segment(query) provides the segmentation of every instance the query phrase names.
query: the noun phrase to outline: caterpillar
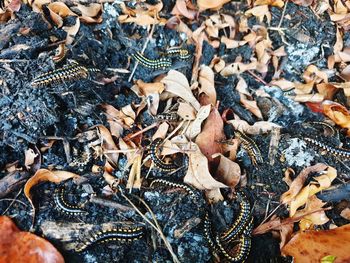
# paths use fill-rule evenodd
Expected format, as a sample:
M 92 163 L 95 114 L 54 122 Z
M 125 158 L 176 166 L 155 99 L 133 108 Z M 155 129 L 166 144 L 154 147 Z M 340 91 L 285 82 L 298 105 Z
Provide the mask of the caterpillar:
M 263 159 L 259 148 L 254 141 L 243 133 L 239 131 L 234 131 L 234 135 L 241 141 L 243 147 L 247 152 L 252 161 L 253 165 L 256 166 L 259 164 L 263 163 Z
M 169 112 L 167 113 L 162 113 L 155 116 L 155 119 L 158 121 L 162 121 L 175 122 L 179 121 L 179 117 L 181 117 L 175 112 Z
M 54 201 L 57 208 L 59 210 L 69 215 L 78 215 L 87 214 L 88 212 L 82 209 L 81 206 L 72 205 L 68 203 L 64 200 L 64 189 L 60 187 L 61 188 L 56 189 L 54 195 Z
M 154 185 L 158 185 L 158 184 L 167 186 L 175 188 L 177 187 L 185 190 L 191 197 L 195 198 L 198 196 L 198 192 L 190 186 L 186 184 L 178 182 L 171 181 L 166 179 L 156 179 L 152 181 L 150 187 L 153 187 Z
M 51 84 L 60 84 L 64 83 L 68 81 L 73 81 L 75 80 L 88 78 L 90 72 L 97 72 L 100 70 L 93 68 L 87 68 L 74 61 L 73 61 L 69 63 L 71 64 L 66 65 L 61 68 L 51 71 L 48 72 L 38 76 L 32 81 L 31 85 L 35 87 L 39 87 L 44 86 Z
M 144 234 L 144 228 L 140 226 L 141 227 L 128 228 L 124 228 L 120 227 L 102 231 L 96 233 L 88 240 L 83 243 L 83 245 L 75 250 L 76 252 L 80 253 L 94 245 L 100 243 L 104 243 L 117 241 L 122 242 L 131 242 L 142 238 Z
M 161 170 L 166 171 L 171 171 L 175 170 L 179 168 L 178 166 L 172 163 L 167 163 L 160 159 L 159 155 L 158 154 L 159 149 L 162 143 L 162 139 L 160 138 L 156 138 L 151 144 L 149 147 L 150 147 L 150 156 L 155 166 Z
M 236 219 L 233 224 L 229 227 L 229 229 L 224 232 L 220 235 L 220 240 L 225 243 L 228 243 L 237 238 L 238 235 L 242 233 L 242 232 L 245 228 L 251 218 L 251 208 L 250 203 L 247 197 L 243 191 L 238 191 L 237 193 L 237 197 L 240 201 L 239 206 L 240 204 L 240 211 Z
M 333 154 L 332 155 L 346 158 L 350 158 L 350 150 L 341 148 L 336 148 L 325 144 L 314 139 L 308 138 L 307 137 L 303 139 L 308 143 L 312 145 L 322 149 L 329 153 Z
M 89 163 L 92 158 L 92 155 L 89 147 L 87 146 L 85 146 L 83 151 L 80 154 L 76 148 L 73 148 L 73 160 L 70 164 L 69 162 L 69 166 L 74 167 L 80 167 L 80 168 L 84 167 Z
M 182 60 L 187 60 L 191 58 L 192 56 L 188 50 L 184 48 L 171 48 L 166 50 L 166 55 L 171 56 L 169 57 L 174 57 L 178 58 Z
M 248 257 L 250 252 L 251 246 L 251 234 L 253 226 L 252 221 L 252 219 L 247 226 L 245 228 L 242 233 L 242 234 L 239 239 L 238 247 L 238 251 L 233 255 L 230 254 L 225 248 L 223 243 L 218 234 L 216 237 L 216 243 L 220 250 L 220 252 L 224 257 L 227 260 L 231 262 L 244 262 Z
M 172 62 L 170 58 L 161 58 L 152 60 L 147 58 L 139 52 L 135 52 L 137 53 L 132 54 L 132 57 L 142 65 L 147 68 L 149 68 L 153 70 L 160 69 L 166 69 L 172 66 Z
M 220 249 L 217 244 L 215 239 L 213 237 L 213 233 L 211 221 L 210 219 L 209 212 L 206 212 L 204 220 L 204 236 L 207 241 L 208 244 L 211 251 L 217 254 L 219 254 L 218 253 Z

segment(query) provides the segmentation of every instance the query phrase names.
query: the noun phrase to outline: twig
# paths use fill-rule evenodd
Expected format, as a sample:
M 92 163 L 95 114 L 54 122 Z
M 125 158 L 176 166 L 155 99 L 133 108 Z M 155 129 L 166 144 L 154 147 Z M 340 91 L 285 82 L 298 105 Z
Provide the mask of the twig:
M 265 217 L 265 219 L 261 222 L 259 226 L 266 222 L 282 205 L 283 204 L 279 204 L 269 215 Z
M 180 262 L 173 250 L 169 242 L 162 231 L 154 214 L 149 206 L 140 198 L 136 196 L 135 196 L 147 209 L 151 215 L 154 222 L 154 224 L 144 215 L 128 197 L 123 193 L 121 189 L 120 190 L 121 195 L 125 198 L 125 199 L 145 221 L 151 225 L 158 233 L 163 240 L 167 248 L 172 256 L 174 262 L 176 263 L 180 263 Z
M 124 141 L 128 141 L 137 136 L 151 129 L 152 129 L 158 125 L 158 123 L 153 123 L 153 124 L 135 133 L 129 137 L 124 139 Z
M 143 54 L 148 44 L 151 39 L 155 29 L 156 24 L 152 24 L 152 27 L 148 36 L 144 45 L 142 49 L 141 54 Z M 137 60 L 132 71 L 128 79 L 128 82 L 130 82 L 139 64 L 139 63 Z
M 10 205 L 4 210 L 6 211 L 3 211 L 2 215 L 3 215 L 10 209 L 13 204 L 13 203 L 17 202 L 25 206 L 27 206 L 27 204 L 19 200 L 17 200 L 18 196 L 21 194 L 22 188 L 18 193 L 14 199 L 4 198 L 5 199 L 0 199 L 0 203 L 2 201 L 11 201 Z
M 281 18 L 277 27 L 279 29 L 281 27 L 285 14 L 289 0 L 287 0 L 285 3 L 283 11 L 282 10 Z
M 89 201 L 92 203 L 94 203 L 102 206 L 106 206 L 112 208 L 113 208 L 119 211 L 126 212 L 131 210 L 134 209 L 128 206 L 123 205 L 110 200 L 104 199 L 106 198 L 102 198 L 92 195 L 94 196 L 91 196 Z
M 251 75 L 258 81 L 262 83 L 266 86 L 270 86 L 269 84 L 260 77 L 250 70 L 246 71 Z

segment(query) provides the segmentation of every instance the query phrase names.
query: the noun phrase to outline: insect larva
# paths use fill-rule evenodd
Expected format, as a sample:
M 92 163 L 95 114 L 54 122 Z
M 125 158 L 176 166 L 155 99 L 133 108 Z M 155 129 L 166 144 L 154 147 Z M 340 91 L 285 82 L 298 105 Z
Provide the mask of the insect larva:
M 142 227 L 126 228 L 118 227 L 120 228 L 109 229 L 111 230 L 106 230 L 98 232 L 95 234 L 80 247 L 76 249 L 76 252 L 81 252 L 96 244 L 101 243 L 112 242 L 116 241 L 123 242 L 131 242 L 142 238 L 144 233 L 144 228 Z
M 85 79 L 89 77 L 89 73 L 99 71 L 98 69 L 93 68 L 89 69 L 85 67 L 80 65 L 76 62 L 75 61 L 59 69 L 54 70 L 43 74 L 37 77 L 32 81 L 31 85 L 35 87 L 45 86 L 51 84 L 60 84 L 64 83 L 68 81 L 72 81 L 80 79 Z
M 168 186 L 174 188 L 178 187 L 179 188 L 184 189 L 191 197 L 196 198 L 198 195 L 198 193 L 190 186 L 186 184 L 178 182 L 176 182 L 164 179 L 156 179 L 152 181 L 150 187 L 152 187 L 155 185 L 159 185 L 157 184 Z
M 304 138 L 304 140 L 312 145 L 322 149 L 329 153 L 333 154 L 332 155 L 346 158 L 350 158 L 350 150 L 341 148 L 336 148 L 325 144 L 314 139 L 308 138 Z
M 259 148 L 254 141 L 243 133 L 239 131 L 234 131 L 235 137 L 239 138 L 241 142 L 243 147 L 247 152 L 252 161 L 253 165 L 256 166 L 259 164 L 263 163 L 263 159 Z
M 218 253 L 220 249 L 217 244 L 215 238 L 213 237 L 213 233 L 209 212 L 206 212 L 204 220 L 204 236 L 207 241 L 208 244 L 211 251 L 217 254 Z
M 155 119 L 158 121 L 162 121 L 175 122 L 179 121 L 179 117 L 181 117 L 175 112 L 169 112 L 167 113 L 162 113 L 155 116 Z
M 132 54 L 132 57 L 145 67 L 155 70 L 158 69 L 166 69 L 172 66 L 172 62 L 170 58 L 161 58 L 152 60 L 147 58 L 140 53 L 139 52 L 135 52 L 137 53 Z
M 217 234 L 216 239 L 216 243 L 220 250 L 220 252 L 224 257 L 227 260 L 231 262 L 244 262 L 248 257 L 250 252 L 251 246 L 251 234 L 253 225 L 251 220 L 249 224 L 250 225 L 247 225 L 239 239 L 238 250 L 234 255 L 231 255 L 224 247 L 224 245 Z
M 162 139 L 160 138 L 156 138 L 152 143 L 150 146 L 150 156 L 155 166 L 161 170 L 166 171 L 171 171 L 175 170 L 179 168 L 178 166 L 172 163 L 167 163 L 160 159 L 158 152 L 160 151 L 160 147 L 162 143 Z
M 82 209 L 80 206 L 72 205 L 68 203 L 64 200 L 64 190 L 63 188 L 59 188 L 55 190 L 54 197 L 54 201 L 56 205 L 57 209 L 69 215 L 76 215 L 87 214 L 88 212 Z
M 169 56 L 178 58 L 182 60 L 187 60 L 191 58 L 192 56 L 188 50 L 184 48 L 171 48 L 166 50 L 166 54 Z
M 237 217 L 233 223 L 230 227 L 228 227 L 230 228 L 220 235 L 220 240 L 225 243 L 226 243 L 230 242 L 238 237 L 242 232 L 251 219 L 251 208 L 250 203 L 247 197 L 243 191 L 238 191 L 237 193 L 237 197 L 240 201 L 239 203 L 240 207 L 240 211 Z

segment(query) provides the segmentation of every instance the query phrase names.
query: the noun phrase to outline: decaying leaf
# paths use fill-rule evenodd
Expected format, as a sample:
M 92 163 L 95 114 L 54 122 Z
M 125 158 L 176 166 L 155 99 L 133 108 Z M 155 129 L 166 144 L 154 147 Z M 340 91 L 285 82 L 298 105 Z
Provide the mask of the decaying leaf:
M 190 142 L 187 147 L 189 160 L 188 170 L 184 178 L 184 182 L 192 185 L 198 189 L 203 190 L 215 190 L 219 188 L 224 188 L 228 187 L 224 184 L 215 180 L 212 176 L 209 171 L 208 160 L 201 152 L 198 146 L 194 142 Z
M 210 104 L 212 105 L 216 105 L 216 99 L 217 99 L 214 81 L 214 73 L 210 67 L 206 66 L 202 66 L 200 67 L 199 80 L 200 87 L 199 91 L 200 95 L 205 95 L 205 99 L 201 98 L 202 105 Z M 204 100 L 207 103 L 203 103 Z
M 44 239 L 29 232 L 20 231 L 10 218 L 6 216 L 0 216 L 0 262 L 36 262 L 59 263 L 64 263 L 64 258 L 53 245 Z
M 211 109 L 211 105 L 205 105 L 200 108 L 196 116 L 196 118 L 190 125 L 186 131 L 186 137 L 191 140 L 192 139 L 194 139 L 201 131 L 201 126 L 204 120 L 209 116 Z
M 203 11 L 209 9 L 217 10 L 219 9 L 225 4 L 231 1 L 232 0 L 218 0 L 214 1 L 210 0 L 198 0 L 197 3 L 198 6 L 200 11 Z
M 207 157 L 210 166 L 216 162 L 212 157 L 213 154 L 218 153 L 223 153 L 222 144 L 219 142 L 225 139 L 225 136 L 223 128 L 223 121 L 216 107 L 214 107 L 211 111 L 208 117 L 205 122 L 201 133 L 197 136 L 195 141 L 198 146 L 203 154 Z
M 310 262 L 321 262 L 321 259 L 327 256 L 332 255 L 336 257 L 335 262 L 350 262 L 350 255 L 347 249 L 343 249 L 350 247 L 350 224 L 348 224 L 334 229 L 328 230 L 311 230 L 303 232 L 299 232 L 283 247 L 282 252 L 285 255 L 292 256 L 295 263 Z
M 350 111 L 345 107 L 338 103 L 330 101 L 324 101 L 322 104 L 324 114 L 341 127 L 347 129 L 347 136 L 350 136 Z
M 252 125 L 249 125 L 247 121 L 241 120 L 230 120 L 226 122 L 230 124 L 236 129 L 234 130 L 238 130 L 247 134 L 256 135 L 267 133 L 272 131 L 273 128 L 280 128 L 282 127 L 274 123 L 265 121 L 260 121 L 256 122 Z
M 170 70 L 165 78 L 164 77 L 161 81 L 165 86 L 165 91 L 167 91 L 175 95 L 180 97 L 191 104 L 198 112 L 200 105 L 196 98 L 194 97 L 190 88 L 190 86 L 187 79 L 185 75 L 184 76 L 181 72 L 174 70 Z
M 244 107 L 256 116 L 257 118 L 262 119 L 262 114 L 260 110 L 257 105 L 256 101 L 254 101 L 252 96 L 249 92 L 248 90 L 248 86 L 244 79 L 241 77 L 237 77 L 239 78 L 239 80 L 236 86 L 236 90 L 239 92 L 240 96 L 240 101 Z
M 102 125 L 99 125 L 98 127 L 101 137 L 103 141 L 102 145 L 102 149 L 105 151 L 112 150 L 116 150 L 118 149 L 108 129 Z M 119 154 L 117 153 L 104 153 L 108 161 L 116 167 L 117 167 L 118 163 Z
M 233 188 L 238 185 L 239 182 L 241 178 L 241 170 L 239 165 L 221 154 L 215 154 L 211 157 L 215 158 L 219 158 L 219 162 L 218 167 L 215 174 L 215 178 L 216 178 L 221 182 L 230 187 Z

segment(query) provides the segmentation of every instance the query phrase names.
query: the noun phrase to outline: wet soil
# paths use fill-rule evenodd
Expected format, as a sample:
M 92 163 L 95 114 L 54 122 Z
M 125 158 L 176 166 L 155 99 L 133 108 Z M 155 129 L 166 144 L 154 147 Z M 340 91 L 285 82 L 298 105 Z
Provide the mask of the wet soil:
M 119 109 L 126 105 L 139 102 L 139 98 L 130 90 L 132 83 L 128 82 L 129 74 L 119 74 L 116 80 L 106 85 L 101 85 L 92 80 L 85 80 L 59 85 L 37 88 L 33 88 L 30 83 L 34 77 L 57 67 L 52 61 L 55 46 L 49 46 L 49 36 L 65 39 L 65 32 L 60 29 L 49 29 L 41 16 L 23 5 L 16 18 L 5 24 L 0 25 L 0 32 L 7 32 L 0 41 L 0 83 L 1 87 L 0 106 L 0 168 L 4 171 L 5 165 L 17 161 L 24 168 L 24 152 L 28 147 L 41 146 L 48 142 L 49 136 L 66 139 L 80 151 L 83 147 L 73 137 L 97 124 L 108 125 L 100 106 L 104 102 Z M 347 179 L 348 167 L 337 159 L 306 146 L 302 139 L 306 135 L 335 146 L 341 142 L 350 149 L 350 142 L 346 141 L 341 131 L 339 140 L 325 135 L 323 130 L 302 125 L 310 121 L 322 120 L 323 116 L 311 112 L 308 108 L 289 99 L 277 88 L 266 87 L 248 74 L 242 74 L 252 92 L 260 88 L 270 94 L 273 99 L 259 99 L 258 104 L 264 111 L 264 119 L 282 125 L 282 136 L 274 165 L 268 163 L 270 135 L 253 136 L 262 153 L 265 163 L 254 168 L 245 150 L 239 150 L 238 161 L 243 172 L 247 174 L 247 191 L 253 207 L 255 227 L 263 220 L 266 214 L 278 206 L 280 195 L 288 189 L 282 178 L 286 168 L 291 167 L 298 173 L 308 165 L 322 162 L 337 168 L 339 181 Z M 170 191 L 163 188 L 149 188 L 146 179 L 143 188 L 132 193 L 146 200 L 156 216 L 176 254 L 181 262 L 210 262 L 211 255 L 203 234 L 203 211 L 209 207 L 204 200 L 197 202 L 180 189 Z M 86 66 L 100 69 L 104 77 L 112 77 L 114 73 L 109 68 L 132 69 L 134 61 L 129 65 L 131 53 L 141 49 L 147 37 L 147 29 L 131 25 L 119 24 L 115 18 L 122 12 L 117 4 L 105 4 L 104 21 L 98 25 L 82 25 L 67 56 Z M 280 27 L 285 28 L 285 40 L 290 44 L 285 48 L 288 54 L 282 75 L 289 80 L 299 80 L 306 66 L 312 64 L 325 68 L 327 55 L 331 55 L 336 29 L 327 16 L 318 18 L 308 9 L 289 3 L 286 13 L 291 19 L 285 19 Z M 99 244 L 80 254 L 65 249 L 61 241 L 47 237 L 60 251 L 68 262 L 171 262 L 171 257 L 166 247 L 151 227 L 145 224 L 146 233 L 143 239 L 128 244 L 122 243 Z M 85 208 L 89 213 L 81 216 L 68 216 L 55 209 L 52 194 L 58 186 L 46 183 L 34 188 L 34 201 L 37 207 L 34 233 L 45 235 L 40 227 L 47 221 L 66 222 L 83 222 L 97 225 L 108 222 L 124 222 L 144 223 L 143 219 L 133 210 L 127 212 L 88 202 Z M 129 205 L 120 195 L 105 195 L 103 188 L 107 185 L 102 176 L 90 173 L 92 164 L 102 164 L 104 160 L 96 160 L 81 168 L 68 166 L 62 142 L 58 141 L 42 157 L 42 168 L 52 167 L 75 172 L 85 177 L 86 181 L 78 184 L 71 182 L 65 183 L 67 201 L 71 203 L 82 203 L 88 199 L 86 185 L 90 186 L 95 194 L 124 205 Z M 258 120 L 239 104 L 239 95 L 234 89 L 238 79 L 234 77 L 224 78 L 218 75 L 216 79 L 216 87 L 220 104 L 219 111 L 230 108 L 242 118 L 251 124 Z M 31 223 L 31 209 L 22 192 L 15 191 L 0 202 L 0 212 L 12 216 L 21 229 L 29 230 Z M 291 262 L 280 256 L 279 243 L 271 234 L 254 237 L 249 262 Z M 178 32 L 158 26 L 145 52 L 147 57 L 154 58 L 167 47 L 181 45 L 183 40 Z M 220 47 L 217 51 L 205 42 L 202 63 L 209 64 L 214 55 L 225 56 L 225 60 L 233 62 L 238 55 L 249 62 L 252 50 L 246 46 L 231 50 Z M 223 229 L 231 223 L 238 211 L 238 204 L 228 200 L 212 206 L 211 210 L 215 216 L 216 229 Z M 139 66 L 132 80 L 141 79 L 149 83 L 155 76 L 151 72 Z M 285 44 L 278 31 L 269 33 L 275 49 Z M 272 8 L 272 26 L 276 27 L 280 20 L 282 9 Z M 137 120 L 146 126 L 152 123 L 151 117 L 145 111 Z M 192 66 L 189 62 L 179 69 L 190 79 Z M 326 211 L 333 222 L 342 223 L 339 213 Z M 178 231 L 190 221 L 197 222 L 186 232 L 179 236 Z M 175 1 L 165 1 L 164 14 L 169 14 Z M 113 174 L 126 182 L 128 172 L 121 170 Z M 29 35 L 18 35 L 18 29 L 31 28 Z M 278 216 L 288 216 L 287 211 L 283 207 L 277 210 Z M 224 128 L 228 138 L 233 136 L 231 125 Z M 151 171 L 150 177 L 166 176 L 158 171 Z M 270 82 L 274 70 L 270 69 L 265 81 Z M 6 209 L 15 197 L 24 203 L 14 202 L 10 209 Z M 227 13 L 234 13 L 233 7 L 227 4 Z M 76 241 L 78 245 L 88 233 L 84 233 Z M 256 19 L 250 18 L 249 25 L 257 24 Z M 347 33 L 344 42 L 350 44 L 350 37 Z M 119 168 L 125 165 L 126 160 L 121 158 Z M 18 44 L 27 47 L 18 52 Z M 177 175 L 180 179 L 185 173 L 180 170 Z M 345 101 L 341 93 L 337 100 Z M 146 212 L 140 203 L 141 211 Z M 6 175 L 2 171 L 0 178 Z

